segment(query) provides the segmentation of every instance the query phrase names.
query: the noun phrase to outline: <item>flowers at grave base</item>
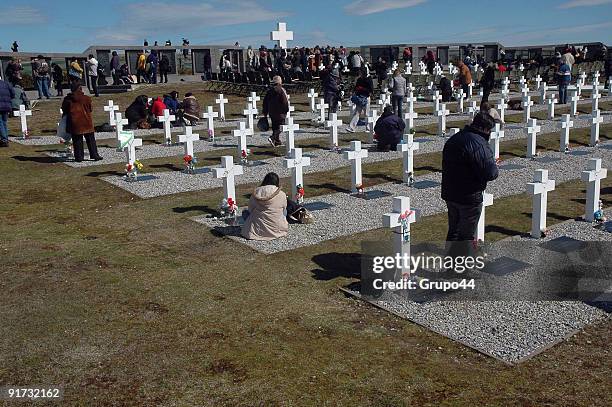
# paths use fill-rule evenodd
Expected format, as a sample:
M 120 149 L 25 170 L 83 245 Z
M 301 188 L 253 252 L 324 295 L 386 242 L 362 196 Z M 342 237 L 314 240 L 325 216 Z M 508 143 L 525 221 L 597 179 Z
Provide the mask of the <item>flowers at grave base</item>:
M 399 215 L 399 219 L 401 227 L 402 238 L 404 243 L 406 243 L 410 242 L 410 237 L 409 222 L 410 216 L 415 212 L 412 210 L 406 210 L 406 211 L 402 213 Z
M 363 185 L 361 184 L 359 184 L 355 186 L 358 195 L 363 195 L 364 191 Z
M 295 199 L 298 204 L 302 204 L 304 199 L 304 196 L 305 192 L 303 186 L 300 184 L 299 183 L 296 187 L 296 195 Z
M 248 164 L 248 156 L 250 152 L 250 150 L 248 149 L 241 151 L 241 156 L 240 160 L 242 164 Z
M 337 143 L 334 143 L 334 144 L 331 149 L 331 152 L 335 152 L 339 154 L 343 153 L 342 152 L 342 151 L 339 147 Z
M 70 156 L 73 155 L 73 147 L 71 138 L 66 139 L 62 138 L 61 137 L 59 143 L 63 145 L 64 147 L 64 153 L 66 156 Z
M 131 163 L 126 164 L 125 170 L 128 181 L 132 181 L 136 180 L 138 176 L 138 172 L 142 170 L 145 166 L 138 160 L 136 160 L 133 164 Z
M 603 223 L 607 221 L 607 217 L 604 215 L 603 208 L 603 204 L 601 200 L 599 200 L 598 205 L 598 209 L 595 211 L 594 216 L 594 222 L 597 223 Z
M 144 166 L 141 162 L 142 161 L 136 160 L 134 163 L 134 165 L 138 171 L 143 171 L 141 170 L 145 167 Z
M 232 197 L 228 197 L 230 198 L 224 198 L 221 203 L 220 210 L 222 216 L 227 217 L 235 217 L 237 213 L 238 207 L 236 203 Z
M 189 174 L 193 174 L 196 168 L 196 166 L 198 162 L 196 156 L 186 155 L 183 158 L 185 166 L 186 172 Z
M 25 139 L 27 139 L 29 136 L 29 132 L 30 131 L 26 130 L 22 133 L 22 138 Z
M 415 175 L 411 172 L 409 172 L 408 175 L 408 185 L 411 186 L 413 185 L 415 181 L 414 176 Z
M 214 135 L 215 137 L 214 130 L 212 129 L 208 129 L 208 137 L 210 141 L 214 141 Z

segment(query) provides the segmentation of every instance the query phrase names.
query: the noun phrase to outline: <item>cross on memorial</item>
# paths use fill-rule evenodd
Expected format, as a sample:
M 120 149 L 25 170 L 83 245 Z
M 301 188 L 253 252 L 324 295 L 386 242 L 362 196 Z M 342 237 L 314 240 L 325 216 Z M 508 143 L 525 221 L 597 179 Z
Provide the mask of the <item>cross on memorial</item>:
M 287 31 L 287 24 L 282 22 L 278 22 L 277 27 L 277 31 L 272 31 L 270 37 L 271 41 L 277 41 L 278 46 L 282 49 L 287 49 L 287 41 L 293 41 L 293 31 Z
M 536 90 L 540 90 L 540 88 L 542 81 L 542 77 L 538 74 L 535 79 L 536 85 Z
M 437 90 L 436 90 L 433 95 L 432 97 L 434 104 L 434 112 L 436 112 L 439 110 L 440 106 L 440 102 L 442 98 L 439 91 Z
M 315 111 L 316 99 L 319 95 L 315 91 L 312 87 L 309 91 L 310 92 L 306 95 L 310 98 L 310 102 L 311 110 L 314 114 Z
M 597 111 L 592 112 L 591 119 L 590 143 L 590 146 L 595 147 L 599 142 L 600 128 L 600 124 L 603 123 L 603 118 L 600 113 L 600 110 L 595 110 Z
M 287 133 L 286 144 L 286 149 L 287 157 L 290 157 L 291 151 L 295 146 L 294 144 L 295 132 L 300 129 L 300 124 L 294 124 L 293 118 L 289 117 L 285 125 L 282 125 L 282 131 Z
M 342 120 L 338 120 L 337 113 L 331 113 L 331 120 L 326 121 L 326 127 L 330 129 L 330 149 L 333 150 L 338 147 L 338 128 L 343 124 Z
M 575 123 L 571 120 L 571 116 L 568 114 L 564 114 L 561 122 L 561 126 L 562 132 L 561 130 L 560 145 L 560 152 L 565 152 L 569 151 L 570 128 L 571 129 Z
M 598 86 L 599 84 L 600 71 L 596 70 L 593 75 L 593 82 L 594 86 Z
M 358 186 L 362 185 L 362 159 L 368 157 L 368 150 L 362 150 L 360 141 L 351 141 L 350 146 L 350 150 L 345 151 L 343 155 L 345 159 L 352 161 L 351 166 L 351 173 L 352 191 L 353 193 L 358 192 Z
M 119 110 L 119 106 L 114 104 L 114 100 L 109 100 L 107 105 L 103 106 L 104 111 L 108 112 L 109 116 L 109 125 L 111 126 L 115 126 L 115 117 L 114 112 Z
M 489 144 L 493 153 L 495 160 L 498 160 L 500 156 L 500 143 L 501 139 L 505 137 L 505 132 L 501 127 L 500 123 L 496 123 L 494 131 L 492 131 L 490 135 Z
M 224 107 L 229 101 L 228 99 L 224 97 L 224 94 L 218 94 L 218 98 L 216 100 L 215 98 L 215 103 L 219 105 L 219 113 L 220 117 L 219 117 L 221 121 L 225 121 L 225 111 Z
M 522 107 L 523 105 L 524 117 L 524 122 L 527 123 L 530 119 L 531 108 L 534 104 L 529 95 L 525 95 L 527 96 L 523 96 Z
M 468 108 L 468 113 L 469 113 L 471 118 L 474 119 L 479 110 L 477 106 L 477 105 L 476 101 L 472 101 L 471 100 L 470 105 Z
M 411 185 L 414 177 L 414 152 L 419 150 L 420 146 L 419 142 L 414 142 L 413 134 L 405 134 L 402 143 L 398 144 L 398 149 L 402 152 L 403 164 L 403 180 L 405 184 Z
M 493 195 L 485 192 L 483 195 L 483 200 L 481 213 L 478 222 L 477 227 L 476 242 L 484 242 L 485 234 L 485 208 L 493 205 Z
M 599 92 L 597 87 L 595 86 L 594 85 L 593 90 L 591 95 L 592 105 L 592 112 L 599 110 L 599 100 L 602 96 Z
M 535 119 L 530 119 L 529 124 L 526 130 L 527 134 L 527 158 L 534 158 L 537 154 L 537 133 L 541 130 L 541 126 L 537 125 L 537 119 L 533 118 Z
M 185 126 L 185 134 L 179 135 L 178 138 L 179 143 L 184 144 L 184 155 L 188 155 L 192 157 L 194 156 L 193 141 L 200 141 L 199 134 L 192 133 L 193 129 L 192 126 Z
M 541 104 L 545 104 L 546 103 L 546 99 L 548 87 L 545 81 L 540 86 L 539 88 L 540 92 L 540 102 Z
M 258 110 L 255 108 L 249 103 L 247 105 L 247 109 L 244 110 L 243 113 L 246 117 L 248 122 L 248 128 L 252 131 L 250 132 L 254 132 L 254 119 L 257 114 L 258 114 Z
M 325 103 L 324 99 L 322 98 L 321 97 L 319 104 L 316 105 L 316 109 L 318 109 L 320 113 L 319 120 L 322 123 L 324 123 L 326 119 L 326 111 L 325 109 L 329 108 L 329 105 Z
M 248 155 L 248 150 L 247 145 L 246 136 L 252 136 L 254 133 L 252 129 L 246 127 L 245 121 L 239 121 L 239 128 L 232 131 L 233 136 L 239 138 L 237 146 L 238 154 L 239 157 L 243 157 L 243 155 Z
M 129 132 L 123 131 L 122 132 L 119 139 L 119 151 L 125 151 L 127 163 L 133 166 L 136 160 L 136 147 L 141 147 L 143 144 L 142 139 L 138 139 L 134 138 L 134 132 L 130 131 Z
M 213 168 L 214 177 L 217 179 L 223 179 L 224 192 L 224 196 L 226 200 L 232 199 L 236 203 L 235 184 L 235 176 L 243 174 L 243 167 L 238 165 L 234 165 L 232 156 L 222 156 L 221 159 L 221 167 L 217 168 Z
M 163 114 L 163 116 L 158 116 L 157 119 L 158 122 L 163 123 L 165 137 L 166 143 L 167 145 L 171 144 L 171 122 L 175 120 L 176 119 L 174 115 L 171 115 L 169 110 L 168 109 L 164 109 Z
M 27 117 L 32 115 L 32 111 L 30 110 L 26 110 L 25 105 L 21 104 L 20 106 L 19 104 L 19 110 L 14 111 L 13 113 L 15 117 L 20 117 L 20 120 L 22 136 L 24 139 L 28 136 Z
M 571 104 L 570 108 L 572 117 L 576 117 L 577 116 L 577 112 L 578 102 L 580 99 L 580 97 L 577 90 L 572 90 L 572 95 L 570 98 Z
M 310 157 L 306 157 L 302 155 L 302 148 L 293 148 L 291 152 L 290 158 L 284 160 L 284 164 L 285 168 L 291 169 L 292 176 L 291 187 L 292 194 L 290 199 L 294 199 L 298 193 L 298 187 L 299 185 L 303 186 L 303 167 L 310 166 Z
M 254 109 L 257 109 L 257 102 L 261 100 L 261 99 L 257 94 L 256 92 L 251 92 L 251 96 L 249 97 L 248 98 L 248 102 L 252 105 Z
M 548 180 L 548 170 L 543 169 L 539 169 L 535 171 L 533 182 L 527 184 L 527 192 L 533 195 L 533 204 L 532 219 L 531 236 L 537 239 L 541 238 L 546 229 L 547 203 L 547 198 L 548 192 L 555 190 L 555 180 Z
M 369 134 L 369 138 L 368 143 L 374 143 L 375 126 L 378 119 L 377 109 L 372 109 L 369 114 L 368 113 L 367 119 Z
M 505 111 L 508 107 L 508 105 L 504 99 L 502 98 L 499 103 L 496 107 L 499 112 L 501 122 L 504 123 L 505 121 Z
M 115 120 L 114 118 L 115 124 L 115 128 L 118 145 L 120 144 L 120 135 L 122 134 L 123 130 L 123 126 L 128 124 L 130 122 L 126 119 L 122 119 L 122 113 L 118 112 L 115 112 Z
M 208 133 L 210 140 L 214 142 L 215 135 L 214 124 L 214 118 L 215 118 L 219 117 L 219 113 L 214 111 L 212 106 L 208 106 L 207 108 L 207 112 L 202 114 L 202 118 L 206 119 L 207 121 L 207 127 Z
M 394 228 L 393 246 L 394 256 L 399 256 L 402 258 L 410 258 L 410 225 L 416 222 L 416 212 L 410 206 L 410 197 L 399 196 L 393 198 L 393 211 L 383 215 L 383 226 L 387 228 Z M 394 281 L 398 281 L 406 275 L 410 276 L 410 265 L 402 263 L 398 266 L 404 266 L 397 269 L 394 277 Z
M 474 85 L 473 82 L 470 82 L 468 85 L 468 96 L 467 94 L 468 99 L 473 97 L 473 89 Z
M 458 104 L 458 108 L 457 106 L 458 113 L 463 113 L 464 111 L 464 105 L 465 95 L 462 88 L 458 92 L 457 102 Z
M 436 111 L 436 115 L 438 116 L 438 136 L 443 137 L 445 136 L 446 132 L 446 118 L 449 113 L 450 115 L 450 111 L 446 109 L 446 105 L 447 104 L 443 103 L 440 105 L 440 109 Z
M 555 117 L 555 104 L 559 101 L 555 98 L 555 94 L 551 94 L 549 98 L 547 99 L 548 111 L 548 119 L 552 121 Z
M 601 180 L 607 178 L 607 169 L 602 167 L 602 162 L 601 158 L 593 158 L 588 161 L 586 172 L 584 170 L 581 175 L 582 181 L 587 182 L 586 202 L 585 209 L 585 220 L 590 222 L 594 221 L 594 214 L 598 209 L 599 205 Z

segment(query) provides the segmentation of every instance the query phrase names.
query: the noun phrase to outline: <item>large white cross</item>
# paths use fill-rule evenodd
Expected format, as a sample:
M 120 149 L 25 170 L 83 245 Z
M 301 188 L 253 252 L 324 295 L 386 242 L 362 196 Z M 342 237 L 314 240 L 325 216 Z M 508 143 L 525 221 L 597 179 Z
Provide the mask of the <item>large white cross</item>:
M 292 191 L 291 199 L 295 199 L 298 191 L 297 188 L 298 185 L 304 186 L 303 179 L 303 167 L 306 167 L 310 165 L 310 157 L 306 157 L 302 155 L 302 148 L 295 148 L 291 150 L 290 158 L 284 159 L 284 164 L 285 168 L 291 169 L 292 177 L 291 191 Z
M 473 97 L 473 89 L 474 85 L 473 82 L 470 82 L 468 85 L 468 96 L 467 94 L 468 99 Z
M 592 113 L 591 118 L 590 144 L 590 146 L 595 146 L 599 143 L 600 125 L 603 122 L 603 118 L 600 114 L 600 110 L 596 110 L 596 111 Z
M 23 105 L 23 104 L 19 106 L 19 110 L 13 112 L 15 117 L 20 117 L 22 136 L 24 138 L 28 136 L 27 118 L 25 117 L 33 115 L 31 110 L 26 110 L 25 105 Z
M 104 111 L 108 112 L 109 116 L 109 125 L 111 126 L 115 126 L 115 117 L 114 112 L 119 110 L 119 106 L 114 104 L 114 100 L 109 100 L 107 105 L 103 106 Z
M 541 126 L 537 125 L 537 119 L 529 119 L 529 124 L 526 130 L 527 134 L 527 158 L 534 158 L 537 154 L 537 133 L 541 130 Z
M 307 95 L 310 99 L 311 112 L 315 113 L 316 98 L 319 96 L 312 87 L 309 91 L 309 92 Z
M 458 91 L 458 95 L 457 102 L 458 106 L 457 107 L 458 113 L 463 113 L 464 111 L 464 105 L 465 95 L 462 88 Z
M 118 145 L 120 144 L 120 136 L 123 131 L 123 126 L 128 124 L 130 122 L 126 119 L 122 118 L 122 113 L 118 112 L 116 112 L 114 122 L 115 120 L 115 128 L 117 140 L 119 144 Z
M 591 95 L 592 103 L 592 112 L 594 112 L 597 110 L 599 110 L 599 99 L 603 96 L 599 93 L 598 88 L 594 87 Z
M 318 109 L 320 113 L 319 120 L 322 123 L 324 123 L 326 119 L 326 111 L 325 109 L 329 108 L 329 105 L 325 103 L 324 99 L 322 98 L 321 97 L 319 104 L 316 105 L 316 109 Z
M 547 202 L 547 198 L 548 192 L 555 190 L 555 180 L 548 180 L 548 170 L 544 169 L 539 169 L 535 171 L 533 182 L 527 184 L 527 192 L 533 195 L 533 204 L 532 219 L 531 236 L 538 239 L 542 237 L 542 233 L 546 230 Z
M 223 179 L 224 191 L 225 199 L 229 200 L 230 197 L 236 203 L 235 184 L 235 176 L 243 174 L 243 167 L 238 165 L 234 165 L 232 156 L 223 156 L 221 159 L 222 163 L 220 168 L 213 168 L 214 177 L 218 179 L 221 178 Z
M 545 81 L 540 86 L 539 88 L 540 92 L 540 102 L 541 104 L 545 104 L 546 103 L 546 99 L 548 88 L 548 87 Z
M 184 144 L 184 154 L 192 157 L 194 156 L 193 141 L 200 141 L 199 134 L 192 133 L 193 129 L 191 126 L 185 126 L 185 134 L 179 135 L 178 138 L 179 143 Z
M 570 110 L 571 108 L 571 114 L 574 118 L 577 114 L 578 101 L 580 100 L 580 97 L 577 90 L 572 90 L 572 96 L 570 97 L 571 105 Z
M 579 82 L 581 86 L 584 86 L 586 84 L 587 74 L 583 71 L 581 71 L 579 75 L 579 79 L 578 84 Z
M 164 109 L 163 114 L 163 116 L 159 116 L 157 117 L 157 121 L 163 123 L 164 131 L 166 142 L 167 144 L 171 144 L 171 122 L 175 120 L 175 116 L 170 114 L 170 112 L 168 109 Z
M 496 123 L 494 131 L 492 131 L 490 135 L 489 144 L 493 153 L 495 160 L 499 159 L 500 155 L 500 143 L 501 139 L 505 137 L 505 131 L 501 127 L 500 123 Z
M 432 97 L 434 104 L 434 112 L 437 112 L 440 108 L 440 102 L 442 98 L 439 91 L 437 90 L 436 90 L 433 95 Z
M 404 135 L 402 143 L 398 144 L 398 149 L 402 152 L 403 162 L 403 183 L 410 185 L 414 176 L 414 152 L 420 148 L 419 142 L 414 142 L 413 134 Z
M 228 99 L 224 97 L 224 94 L 218 94 L 218 98 L 214 100 L 216 104 L 219 104 L 219 109 L 220 119 L 221 121 L 225 121 L 225 110 L 224 106 L 230 101 Z
M 210 139 L 214 142 L 215 135 L 214 122 L 214 118 L 220 117 L 218 112 L 214 112 L 213 107 L 214 106 L 208 106 L 207 108 L 207 112 L 202 114 L 202 118 L 206 119 L 207 121 L 207 126 L 208 132 Z
M 548 109 L 548 119 L 552 121 L 555 117 L 555 104 L 559 101 L 555 98 L 555 94 L 551 94 L 549 98 L 547 99 Z
M 418 118 L 418 113 L 414 111 L 414 104 L 418 98 L 414 97 L 414 96 L 412 91 L 409 91 L 408 96 L 406 100 L 408 104 L 408 111 L 404 115 L 404 119 L 406 124 L 405 128 L 405 132 L 408 133 L 414 128 L 414 119 Z
M 326 122 L 326 127 L 330 129 L 330 149 L 335 149 L 338 145 L 338 127 L 343 124 L 342 120 L 339 120 L 336 113 L 331 113 L 331 120 Z
M 410 197 L 399 196 L 393 198 L 393 208 L 392 212 L 383 215 L 383 226 L 387 228 L 394 228 L 393 245 L 393 256 L 399 255 L 402 258 L 410 258 L 410 225 L 416 221 L 416 212 L 410 206 Z M 401 267 L 397 269 L 394 277 L 394 281 L 399 281 L 403 275 L 410 273 L 409 265 L 405 264 L 400 265 L 408 267 Z
M 582 172 L 581 177 L 584 182 L 587 182 L 587 190 L 585 212 L 585 220 L 592 222 L 594 219 L 594 215 L 597 210 L 600 197 L 600 190 L 601 180 L 607 178 L 607 169 L 602 167 L 602 162 L 601 158 L 591 158 L 587 165 L 587 170 Z
M 478 221 L 476 237 L 476 242 L 484 242 L 485 234 L 485 215 L 486 207 L 493 206 L 493 194 L 488 193 L 484 192 L 483 195 L 483 200 L 481 213 Z
M 471 101 L 469 106 L 468 109 L 468 113 L 473 120 L 479 111 L 479 109 L 477 106 L 477 102 L 475 101 Z
M 560 152 L 567 152 L 569 149 L 570 129 L 573 127 L 574 123 L 571 119 L 571 116 L 568 114 L 564 114 L 561 123 L 561 127 L 560 148 Z
M 239 121 L 239 128 L 232 131 L 233 136 L 239 138 L 237 148 L 239 157 L 242 157 L 243 152 L 248 153 L 247 143 L 246 138 L 247 136 L 251 136 L 254 134 L 253 129 L 247 128 L 244 121 Z
M 598 70 L 593 73 L 593 84 L 595 87 L 599 85 L 599 81 L 600 73 Z
M 528 123 L 531 117 L 530 118 L 531 111 L 531 107 L 534 104 L 529 95 L 523 97 L 523 101 L 522 104 L 524 111 L 524 119 L 525 123 Z
M 254 117 L 258 114 L 258 110 L 255 108 L 249 103 L 247 105 L 247 109 L 244 110 L 243 113 L 246 117 L 248 121 L 248 127 L 253 133 L 254 131 Z
M 368 157 L 368 151 L 361 148 L 361 141 L 351 141 L 350 146 L 350 150 L 344 152 L 344 158 L 352 161 L 351 168 L 352 192 L 357 192 L 358 190 L 357 186 L 362 185 L 362 159 Z
M 536 90 L 540 90 L 540 88 L 542 81 L 542 77 L 538 74 L 535 79 L 536 85 Z
M 283 49 L 287 49 L 287 42 L 293 40 L 293 31 L 287 31 L 287 24 L 282 22 L 278 22 L 277 27 L 277 31 L 272 31 L 270 38 L 273 41 L 277 41 L 279 47 Z
M 288 117 L 286 121 L 287 124 L 282 125 L 282 131 L 287 133 L 286 144 L 286 149 L 287 157 L 290 157 L 291 151 L 295 146 L 294 142 L 295 136 L 295 131 L 300 130 L 300 125 L 294 122 L 293 118 Z
M 141 147 L 143 144 L 142 139 L 138 139 L 134 138 L 134 132 L 130 131 L 128 132 L 122 131 L 119 140 L 119 151 L 125 151 L 128 164 L 134 165 L 136 158 L 136 147 Z
M 257 109 L 257 102 L 261 100 L 261 99 L 257 94 L 256 92 L 251 92 L 251 96 L 249 97 L 248 98 L 248 102 L 252 105 L 254 109 Z
M 368 142 L 373 143 L 374 141 L 375 127 L 379 117 L 376 109 L 372 109 L 369 114 L 368 113 L 367 119 L 369 134 L 369 138 Z
M 444 137 L 446 133 L 446 118 L 449 113 L 450 115 L 450 111 L 446 109 L 446 104 L 442 103 L 440 106 L 440 109 L 436 111 L 436 115 L 438 116 L 438 136 Z
M 502 97 L 496 107 L 498 109 L 500 117 L 501 122 L 504 123 L 505 121 L 505 111 L 508 107 L 508 105 L 504 99 Z

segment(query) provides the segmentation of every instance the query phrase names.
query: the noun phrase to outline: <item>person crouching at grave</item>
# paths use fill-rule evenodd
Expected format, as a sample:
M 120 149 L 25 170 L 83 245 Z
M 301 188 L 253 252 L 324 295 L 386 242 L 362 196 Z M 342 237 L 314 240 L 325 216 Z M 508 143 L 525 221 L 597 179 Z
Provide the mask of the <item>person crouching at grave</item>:
M 272 80 L 273 86 L 269 89 L 264 98 L 263 105 L 263 115 L 265 118 L 270 117 L 272 130 L 272 136 L 267 139 L 273 147 L 282 145 L 280 138 L 281 126 L 285 120 L 287 112 L 289 111 L 289 104 L 286 91 L 282 86 L 282 78 L 279 76 L 274 76 Z
M 93 160 L 98 161 L 103 159 L 98 153 L 97 146 L 94 134 L 94 127 L 93 123 L 91 98 L 83 93 L 80 83 L 73 81 L 70 86 L 71 92 L 64 99 L 62 105 L 63 116 L 67 116 L 67 123 L 66 132 L 72 135 L 72 139 L 74 150 L 75 162 L 81 162 L 84 158 L 83 137 L 85 137 L 90 157 Z
M 9 147 L 8 128 L 8 120 L 9 116 L 12 112 L 12 100 L 15 95 L 13 88 L 9 83 L 1 79 L 0 80 L 0 147 Z
M 494 120 L 488 113 L 480 111 L 475 117 L 472 123 L 450 138 L 446 143 L 443 150 L 442 167 L 442 179 L 441 196 L 446 202 L 448 210 L 448 233 L 446 238 L 448 254 L 453 257 L 473 255 L 473 241 L 475 237 L 478 222 L 482 210 L 483 194 L 489 181 L 495 180 L 498 176 L 498 168 L 493 153 L 490 148 L 488 142 L 491 130 L 495 124 Z
M 397 146 L 401 141 L 404 129 L 405 129 L 405 122 L 394 114 L 392 107 L 386 106 L 383 111 L 382 115 L 378 119 L 375 125 L 374 131 L 375 131 L 377 142 L 377 149 L 380 151 L 397 151 Z
M 181 106 L 179 100 L 178 101 L 179 94 L 177 91 L 173 91 L 168 95 L 164 95 L 163 97 L 163 101 L 167 108 L 170 112 L 170 114 L 174 115 L 178 114 Z
M 149 113 L 148 98 L 146 95 L 139 95 L 126 110 L 125 114 L 128 121 L 128 129 L 149 129 L 151 126 L 151 122 L 149 117 Z
M 182 103 L 183 105 L 184 117 L 185 121 L 189 122 L 192 126 L 197 124 L 200 116 L 201 116 L 201 108 L 197 99 L 193 94 L 189 92 L 190 93 L 186 93 Z
M 356 127 L 362 115 L 366 112 L 368 104 L 368 99 L 373 91 L 373 83 L 371 77 L 368 77 L 367 69 L 365 68 L 360 71 L 360 75 L 355 84 L 354 93 L 351 100 L 355 106 L 353 115 L 349 124 L 345 130 L 352 133 L 356 131 Z
M 151 109 L 152 118 L 156 128 L 163 128 L 163 123 L 159 122 L 158 123 L 157 117 L 164 116 L 164 110 L 168 108 L 160 97 L 156 97 L 153 102 Z
M 247 213 L 242 215 L 246 217 L 241 233 L 244 238 L 251 240 L 273 240 L 287 235 L 288 231 L 288 223 L 286 218 L 287 204 L 287 196 L 281 189 L 278 175 L 272 172 L 266 175 L 261 185 L 255 189 L 249 201 Z

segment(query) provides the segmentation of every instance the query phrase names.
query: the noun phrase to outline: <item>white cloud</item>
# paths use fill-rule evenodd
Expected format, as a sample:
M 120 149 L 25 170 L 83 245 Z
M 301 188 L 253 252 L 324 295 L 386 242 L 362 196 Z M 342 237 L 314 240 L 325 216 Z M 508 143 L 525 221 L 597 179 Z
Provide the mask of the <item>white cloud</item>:
M 10 7 L 2 8 L 2 17 L 0 20 L 0 25 L 26 25 L 42 23 L 47 20 L 46 16 L 39 9 L 29 6 L 14 6 Z
M 580 7 L 599 6 L 599 5 L 612 4 L 612 0 L 573 0 L 562 4 L 557 8 L 563 9 L 567 9 Z
M 373 0 L 357 0 L 345 6 L 344 8 L 347 13 L 355 15 L 367 15 L 397 9 L 407 8 L 416 6 L 426 2 L 428 0 L 381 0 L 377 1 Z

